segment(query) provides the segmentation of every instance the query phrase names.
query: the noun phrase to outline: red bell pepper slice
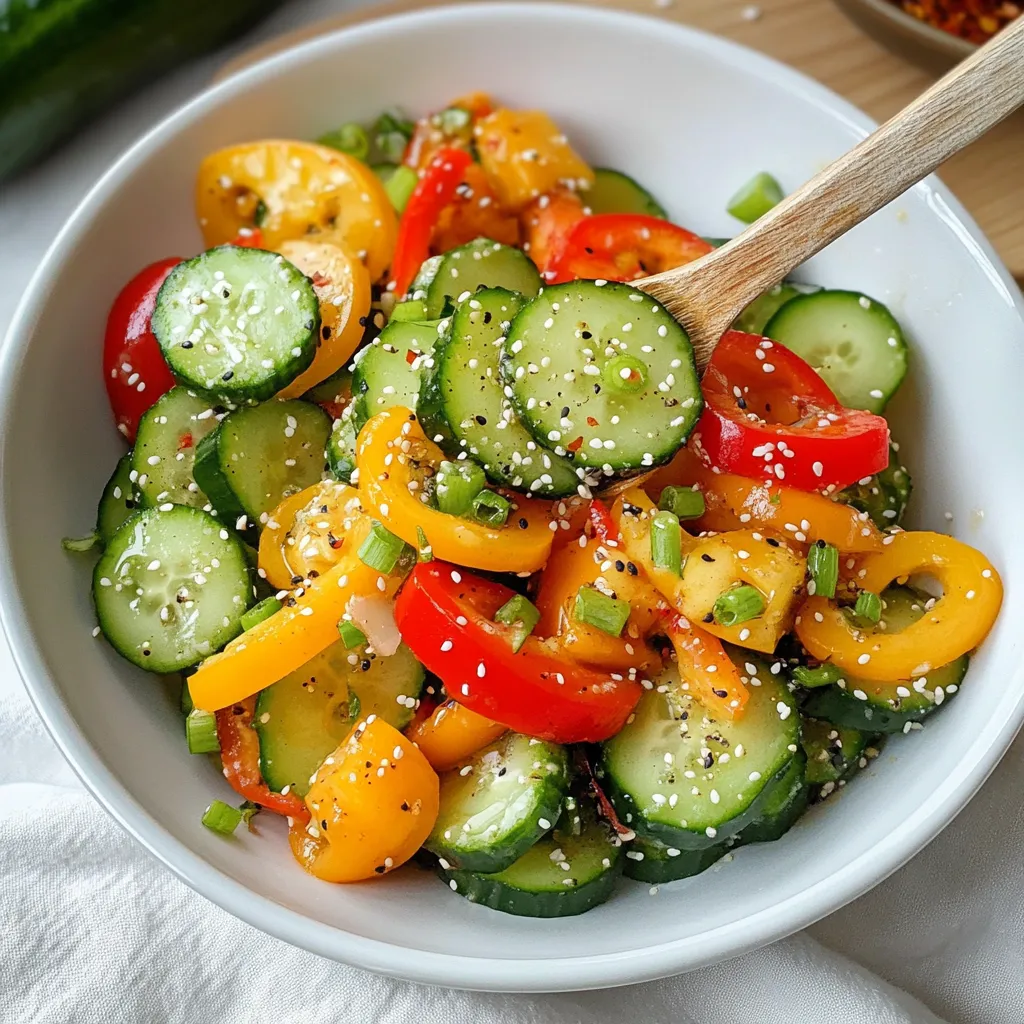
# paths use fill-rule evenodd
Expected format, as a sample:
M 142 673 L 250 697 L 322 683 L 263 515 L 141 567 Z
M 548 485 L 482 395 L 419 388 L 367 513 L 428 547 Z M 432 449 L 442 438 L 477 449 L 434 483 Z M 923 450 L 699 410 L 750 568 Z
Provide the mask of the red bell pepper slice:
M 559 654 L 555 646 L 531 635 L 517 653 L 512 650 L 512 628 L 493 622 L 493 616 L 515 593 L 506 587 L 443 562 L 418 563 L 400 591 L 395 608 L 396 621 L 405 642 L 424 666 L 443 680 L 449 696 L 467 708 L 516 731 L 558 743 L 599 742 L 619 732 L 644 690 L 637 682 L 586 668 Z
M 552 262 L 553 282 L 562 282 L 580 278 L 630 281 L 689 263 L 712 251 L 713 247 L 692 232 L 659 218 L 636 214 L 600 214 L 583 219 L 571 230 L 564 247 Z
M 454 198 L 465 171 L 472 162 L 472 156 L 463 149 L 445 148 L 437 152 L 423 173 L 410 198 L 400 220 L 395 252 L 392 264 L 392 277 L 397 295 L 402 296 L 406 293 L 420 267 L 429 255 L 431 234 L 441 212 Z
M 263 780 L 259 763 L 260 751 L 258 735 L 251 726 L 257 698 L 253 696 L 215 712 L 216 724 L 225 778 L 234 790 L 246 799 L 268 810 L 304 824 L 309 821 L 310 815 L 303 800 L 294 793 L 283 794 L 272 791 Z
M 845 408 L 810 365 L 782 345 L 765 338 L 729 330 L 717 345 L 701 383 L 706 407 L 693 436 L 693 446 L 705 464 L 722 471 L 779 482 L 806 491 L 840 488 L 881 471 L 888 464 L 889 428 L 883 416 Z
M 233 245 L 239 247 L 262 249 L 265 244 L 262 231 L 259 227 L 253 228 L 243 228 L 231 243 Z

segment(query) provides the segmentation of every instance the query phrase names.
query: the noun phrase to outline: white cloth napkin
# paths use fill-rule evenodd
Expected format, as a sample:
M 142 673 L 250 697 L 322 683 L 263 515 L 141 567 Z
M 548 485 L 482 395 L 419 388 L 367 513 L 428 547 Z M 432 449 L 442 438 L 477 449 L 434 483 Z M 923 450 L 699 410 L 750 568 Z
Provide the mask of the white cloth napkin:
M 0 645 L 0 1022 L 18 1024 L 276 1024 L 312 1020 L 343 1024 L 598 1024 L 626 1021 L 656 1024 L 1024 1024 L 1024 744 L 1018 743 L 977 798 L 952 826 L 913 862 L 871 893 L 810 930 L 737 960 L 666 981 L 604 992 L 550 996 L 478 995 L 387 980 L 313 956 L 260 933 L 197 896 L 140 849 L 88 796 L 53 745 L 30 707 L 5 645 Z M 207 81 L 215 62 L 207 60 L 137 98 L 25 179 L 5 188 L 0 198 L 0 332 L 5 328 L 33 268 L 65 217 L 93 180 L 132 138 Z M 284 11 L 260 32 L 262 36 L 341 7 L 340 0 L 306 0 Z

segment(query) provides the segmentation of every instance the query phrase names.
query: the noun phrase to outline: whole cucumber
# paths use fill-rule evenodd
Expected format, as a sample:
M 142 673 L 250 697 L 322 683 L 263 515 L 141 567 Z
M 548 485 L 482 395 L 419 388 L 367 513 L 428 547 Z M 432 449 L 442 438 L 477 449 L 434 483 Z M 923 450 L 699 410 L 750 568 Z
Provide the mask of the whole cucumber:
M 284 0 L 106 0 L 0 0 L 0 181 L 24 169 L 114 101 L 179 64 L 216 47 L 251 28 Z

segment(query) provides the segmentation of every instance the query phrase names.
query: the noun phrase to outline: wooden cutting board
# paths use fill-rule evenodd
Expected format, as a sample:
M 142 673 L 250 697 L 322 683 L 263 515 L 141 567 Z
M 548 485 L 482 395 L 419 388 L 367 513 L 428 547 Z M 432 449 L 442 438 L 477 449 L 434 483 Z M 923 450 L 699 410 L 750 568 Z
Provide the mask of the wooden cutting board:
M 661 17 L 708 30 L 764 52 L 804 72 L 839 93 L 880 122 L 888 118 L 929 85 L 929 76 L 886 51 L 847 20 L 835 6 L 822 0 L 672 0 L 578 0 Z M 970 148 L 951 160 L 940 171 L 942 178 L 975 217 L 1013 273 L 1024 281 L 1024 112 L 1020 112 Z M 221 72 L 222 76 L 297 42 L 337 28 L 384 15 L 440 4 L 444 0 L 392 0 L 384 3 L 333 17 L 278 37 L 235 58 Z

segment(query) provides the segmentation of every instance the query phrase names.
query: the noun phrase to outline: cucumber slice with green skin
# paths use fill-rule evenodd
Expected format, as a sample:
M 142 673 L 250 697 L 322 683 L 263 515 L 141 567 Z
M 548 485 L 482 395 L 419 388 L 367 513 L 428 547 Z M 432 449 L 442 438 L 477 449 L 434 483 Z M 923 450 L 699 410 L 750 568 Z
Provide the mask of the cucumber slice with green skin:
M 518 249 L 482 237 L 444 254 L 427 260 L 421 268 L 410 289 L 410 297 L 424 299 L 426 316 L 431 320 L 443 316 L 447 302 L 458 304 L 481 288 L 500 287 L 530 297 L 538 296 L 542 283 L 539 273 L 530 259 Z
M 912 723 L 921 721 L 950 700 L 958 691 L 968 668 L 969 657 L 965 655 L 953 662 L 928 672 L 927 676 L 913 681 L 877 682 L 848 675 L 837 684 L 814 689 L 804 702 L 802 710 L 806 716 L 826 721 L 838 726 L 874 733 L 893 733 L 905 731 Z M 891 587 L 882 593 L 882 621 L 876 629 L 886 634 L 899 632 L 925 615 L 928 598 L 907 587 Z
M 828 783 L 836 783 L 853 775 L 866 757 L 865 753 L 872 745 L 874 738 L 871 734 L 855 729 L 837 727 L 831 723 L 813 719 L 805 719 L 802 728 L 802 744 L 807 756 L 806 776 L 809 783 L 818 787 Z
M 580 836 L 556 831 L 539 841 L 508 867 L 496 874 L 441 868 L 439 874 L 451 889 L 473 902 L 507 913 L 527 917 L 550 918 L 579 915 L 606 901 L 612 893 L 622 869 L 622 846 L 616 843 L 607 827 L 590 812 Z
M 324 403 L 344 407 L 350 402 L 352 395 L 352 369 L 347 365 L 311 388 L 302 396 L 304 400 L 318 404 Z
M 209 250 L 173 268 L 159 291 L 151 326 L 173 375 L 181 384 L 206 392 L 227 403 L 250 404 L 271 398 L 311 365 L 319 340 L 320 320 L 319 303 L 310 280 L 281 255 L 263 250 L 228 245 Z
M 742 717 L 734 721 L 714 719 L 681 685 L 673 669 L 666 670 L 659 682 L 666 689 L 646 691 L 627 726 L 603 745 L 603 763 L 610 796 L 621 820 L 642 836 L 680 849 L 697 850 L 723 842 L 760 817 L 774 780 L 787 770 L 799 747 L 799 719 L 792 696 L 778 676 L 772 675 L 765 663 L 744 652 L 733 652 L 751 694 Z
M 476 753 L 463 768 L 444 773 L 441 777 L 439 816 L 424 846 L 441 859 L 441 868 L 454 867 L 471 871 L 498 872 L 510 867 L 553 826 L 559 817 L 569 786 L 569 758 L 563 747 L 510 732 Z
M 878 474 L 834 494 L 835 500 L 851 505 L 861 512 L 867 512 L 874 523 L 883 531 L 900 524 L 904 517 L 912 491 L 912 480 L 908 470 L 900 462 L 897 445 L 890 444 L 890 456 L 888 466 Z
M 142 505 L 142 500 L 131 477 L 132 467 L 132 453 L 129 452 L 122 456 L 102 493 L 98 507 L 96 529 L 104 546 L 108 545 L 117 531 Z
M 302 797 L 308 790 L 311 778 L 323 761 L 347 735 L 357 718 L 373 714 L 400 730 L 410 723 L 425 683 L 425 670 L 404 644 L 391 658 L 368 654 L 365 648 L 350 650 L 339 640 L 294 672 L 259 693 L 253 725 L 259 737 L 261 772 L 270 788 L 279 792 L 287 786 Z
M 223 411 L 209 403 L 208 399 L 180 386 L 165 393 L 141 418 L 132 457 L 135 485 L 147 504 L 155 507 L 168 502 L 203 508 L 209 503 L 207 497 L 194 477 L 197 448 L 202 440 L 218 427 Z
M 349 404 L 340 418 L 334 421 L 326 449 L 326 458 L 329 469 L 336 479 L 351 484 L 356 467 L 356 454 L 355 449 L 357 434 L 354 422 L 354 408 Z
M 371 344 L 360 350 L 356 357 L 353 375 L 353 404 L 354 426 L 358 430 L 374 415 L 394 406 L 401 405 L 416 411 L 421 379 L 421 367 L 425 365 L 438 339 L 439 331 L 447 326 L 446 321 L 428 322 L 391 321 Z
M 430 368 L 425 370 L 417 408 L 426 435 L 440 439 L 441 446 L 453 457 L 466 451 L 477 459 L 493 482 L 549 497 L 559 497 L 575 493 L 581 481 L 571 461 L 538 444 L 518 417 L 504 393 L 499 373 L 500 349 L 504 334 L 526 299 L 503 289 L 487 289 L 478 292 L 456 311 L 446 332 L 434 350 Z
M 747 333 L 762 335 L 769 322 L 782 306 L 792 299 L 804 294 L 812 294 L 820 289 L 816 286 L 798 284 L 791 282 L 782 282 L 756 298 L 745 308 L 733 323 L 733 329 Z
M 254 599 L 249 567 L 240 541 L 211 515 L 198 509 L 176 505 L 167 510 L 146 509 L 133 516 L 114 535 L 93 571 L 93 595 L 100 628 L 113 647 L 126 659 L 151 672 L 170 673 L 187 668 L 218 650 L 242 631 L 240 619 Z
M 197 447 L 194 471 L 196 479 L 219 514 L 227 521 L 241 529 L 265 522 L 267 515 L 285 498 L 320 481 L 325 467 L 325 450 L 331 430 L 331 420 L 319 406 L 300 400 L 270 402 L 231 413 Z
M 625 850 L 624 861 L 624 873 L 628 878 L 650 884 L 662 884 L 694 876 L 708 869 L 725 855 L 731 847 L 731 841 L 713 845 L 700 850 L 685 850 L 658 842 L 637 837 Z
M 643 292 L 624 284 L 577 281 L 546 288 L 541 296 L 527 304 L 514 319 L 502 347 L 501 372 L 517 413 L 539 443 L 555 446 L 556 454 L 574 453 L 574 461 L 585 467 L 600 467 L 606 472 L 646 469 L 668 461 L 684 443 L 702 411 L 703 403 L 691 345 L 686 334 L 672 316 Z
M 594 214 L 642 214 L 668 220 L 668 214 L 664 208 L 651 194 L 632 178 L 621 172 L 607 168 L 594 168 L 594 182 L 590 189 L 581 194 L 584 204 Z
M 880 413 L 906 376 L 908 360 L 908 350 L 902 330 L 886 306 L 860 293 L 848 291 L 823 290 L 809 295 L 798 296 L 785 303 L 764 327 L 764 334 L 794 351 L 817 371 L 846 407 Z
M 809 801 L 809 788 L 806 777 L 806 757 L 801 749 L 794 756 L 783 772 L 774 780 L 760 803 L 758 816 L 741 830 L 735 841 L 735 846 L 775 841 L 787 832 L 807 808 Z

